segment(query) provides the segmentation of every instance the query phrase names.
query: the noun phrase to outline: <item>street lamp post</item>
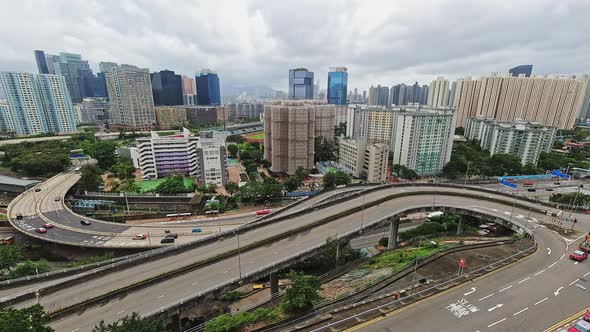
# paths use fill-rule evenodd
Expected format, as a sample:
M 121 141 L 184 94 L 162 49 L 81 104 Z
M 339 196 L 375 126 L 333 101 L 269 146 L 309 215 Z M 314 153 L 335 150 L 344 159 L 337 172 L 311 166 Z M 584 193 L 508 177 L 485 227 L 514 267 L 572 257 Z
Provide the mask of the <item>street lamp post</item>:
M 465 178 L 464 184 L 465 186 L 468 178 L 469 170 L 469 169 L 471 162 L 472 161 L 468 161 L 467 164 L 467 166 Z
M 574 209 L 576 205 L 577 199 L 582 187 L 580 184 L 578 187 L 578 190 L 574 198 L 573 204 L 572 204 L 568 218 L 568 220 L 570 220 Z
M 237 236 L 237 241 L 238 259 L 239 277 L 240 281 L 242 279 L 241 262 L 241 256 L 240 247 L 239 234 L 235 231 L 232 232 Z
M 513 217 L 514 209 L 515 209 L 516 199 L 518 195 L 518 188 L 517 186 L 516 191 L 514 195 L 513 205 L 511 210 L 509 222 L 511 222 Z
M 437 189 L 438 189 L 437 177 L 435 175 L 434 180 L 435 188 L 434 193 L 432 206 L 432 210 L 434 210 L 436 202 Z
M 361 218 L 361 225 L 360 230 L 362 234 L 363 229 L 364 219 L 364 213 L 365 197 L 363 193 L 362 199 L 362 203 Z
M 413 294 L 414 288 L 415 278 L 416 276 L 419 259 L 418 254 L 415 259 L 415 263 L 414 268 L 412 279 L 410 295 Z M 427 240 L 428 239 L 422 236 L 419 236 L 418 250 L 419 250 L 421 246 L 421 242 L 423 238 Z

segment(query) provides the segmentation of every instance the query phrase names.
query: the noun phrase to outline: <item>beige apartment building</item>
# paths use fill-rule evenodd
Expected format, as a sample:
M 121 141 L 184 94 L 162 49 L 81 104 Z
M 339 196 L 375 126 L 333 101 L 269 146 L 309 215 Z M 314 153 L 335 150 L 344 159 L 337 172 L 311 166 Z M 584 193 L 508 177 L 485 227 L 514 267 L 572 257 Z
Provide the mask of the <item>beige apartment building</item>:
M 575 121 L 588 107 L 589 100 L 588 96 L 589 82 L 588 77 L 558 76 L 515 77 L 495 74 L 477 79 L 465 78 L 457 81 L 454 96 L 453 104 L 457 109 L 457 127 L 465 127 L 468 118 L 479 116 L 489 117 L 504 122 L 511 122 L 519 119 L 562 129 L 571 129 L 575 125 Z
M 120 129 L 149 130 L 153 128 L 156 124 L 151 82 L 149 69 L 124 64 L 120 65 L 113 64 L 105 71 L 105 75 L 110 107 L 111 127 Z
M 185 107 L 163 106 L 155 106 L 155 112 L 156 120 L 157 124 L 160 129 L 176 129 L 183 126 L 187 121 L 187 115 Z
M 383 143 L 367 144 L 364 140 L 339 139 L 339 156 L 338 165 L 340 169 L 346 172 L 355 178 L 365 178 L 368 183 L 380 183 L 386 181 L 389 152 L 389 148 L 387 144 Z
M 335 105 L 331 105 L 321 101 L 309 100 L 284 100 L 264 105 L 264 132 L 265 136 L 264 157 L 271 162 L 271 171 L 293 174 L 299 166 L 309 169 L 314 168 L 314 142 L 316 137 L 322 136 L 330 140 L 334 140 Z

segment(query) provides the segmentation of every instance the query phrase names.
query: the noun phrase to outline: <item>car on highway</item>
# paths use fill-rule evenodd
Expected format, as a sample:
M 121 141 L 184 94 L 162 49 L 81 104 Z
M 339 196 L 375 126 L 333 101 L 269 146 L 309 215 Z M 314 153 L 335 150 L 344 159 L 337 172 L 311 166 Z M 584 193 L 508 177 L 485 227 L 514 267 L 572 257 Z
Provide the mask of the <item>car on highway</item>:
M 553 191 L 553 189 L 551 188 L 547 188 L 544 190 L 549 191 Z
M 17 213 L 16 215 L 16 219 L 18 220 L 22 220 L 23 219 L 23 215 L 21 213 Z
M 572 254 L 569 255 L 570 259 L 578 261 L 582 261 L 588 258 L 588 253 L 579 250 L 575 250 Z
M 46 229 L 42 227 L 36 229 L 34 230 L 38 233 L 42 233 L 41 234 L 47 233 L 47 229 Z
M 260 210 L 256 211 L 256 215 L 260 216 L 261 215 L 265 215 L 270 213 L 270 210 L 268 209 L 262 209 L 264 210 Z
M 200 228 L 192 228 L 192 233 L 198 233 L 202 232 L 202 229 Z
M 554 182 L 554 185 L 560 185 L 560 182 Z
M 133 239 L 134 240 L 143 240 L 147 238 L 147 235 L 145 234 L 138 234 L 134 236 Z
M 40 188 L 36 188 L 35 191 L 35 192 L 39 192 L 42 190 Z
M 588 322 L 590 322 L 590 312 L 586 312 L 586 314 L 584 314 L 583 319 L 584 320 Z
M 580 320 L 577 322 L 566 331 L 570 332 L 590 332 L 590 323 L 586 321 L 582 320 Z
M 46 229 L 50 229 L 54 227 L 54 226 L 53 224 L 45 223 L 47 224 L 42 224 L 42 227 Z
M 82 220 L 80 221 L 81 225 L 87 226 L 91 225 L 91 222 L 87 220 Z
M 527 191 L 532 192 L 536 192 L 536 189 L 532 188 L 528 188 Z
M 165 235 L 165 238 L 170 238 L 174 239 L 178 238 L 178 234 L 176 233 L 169 233 Z
M 60 201 L 61 200 L 59 196 L 55 196 L 57 197 L 54 197 L 54 201 Z
M 590 210 L 585 210 L 584 213 L 586 214 L 590 214 Z M 17 218 L 18 220 L 18 215 Z
M 171 237 L 166 237 L 164 238 L 159 242 L 163 244 L 168 243 L 174 243 L 175 241 L 175 239 Z

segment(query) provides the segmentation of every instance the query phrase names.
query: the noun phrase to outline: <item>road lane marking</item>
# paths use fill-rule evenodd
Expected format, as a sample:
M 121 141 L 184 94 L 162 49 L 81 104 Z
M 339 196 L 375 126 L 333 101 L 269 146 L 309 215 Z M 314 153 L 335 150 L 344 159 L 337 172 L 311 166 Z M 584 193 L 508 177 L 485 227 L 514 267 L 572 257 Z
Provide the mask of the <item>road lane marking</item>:
M 199 283 L 198 281 L 193 283 L 190 285 L 194 285 L 193 286 Z
M 530 280 L 530 277 L 528 277 L 524 279 L 519 281 L 518 283 L 520 283 L 518 284 L 528 281 L 526 280 Z
M 559 259 L 560 260 L 564 258 L 565 257 L 565 253 L 561 255 Z
M 587 272 L 587 273 L 583 275 L 585 277 L 590 274 L 590 272 Z
M 548 266 L 548 268 L 550 268 L 554 266 L 556 263 L 557 265 L 557 261 Z
M 472 290 L 466 293 L 464 293 L 464 296 L 470 295 L 471 294 L 475 292 L 476 292 L 476 288 L 474 287 L 473 287 L 470 289 Z
M 156 298 L 158 299 L 165 297 L 163 296 L 165 295 L 161 295 Z
M 494 295 L 494 293 L 490 294 L 484 297 L 479 299 L 478 301 L 482 301 Z
M 559 287 L 554 293 L 555 296 L 557 296 L 561 293 L 558 293 L 565 287 Z
M 508 286 L 498 291 L 501 292 L 502 292 L 513 287 L 513 285 L 509 285 L 511 286 Z
M 547 248 L 547 255 L 550 255 L 551 253 L 551 248 Z
M 75 329 L 70 332 L 75 332 L 79 331 L 79 327 L 78 329 Z
M 578 261 L 577 261 L 573 264 L 576 265 L 580 262 Z
M 528 307 L 525 308 L 513 314 L 513 316 L 515 316 L 529 309 Z
M 223 273 L 225 274 L 229 272 L 229 270 L 225 270 Z
M 116 315 L 118 315 L 122 314 L 125 310 L 124 310 L 117 312 Z
M 586 290 L 587 288 L 580 284 L 576 284 L 576 288 L 577 287 L 583 290 Z
M 535 273 L 534 276 L 536 276 L 544 272 L 546 270 L 542 269 L 544 270 L 541 270 Z
M 542 303 L 547 300 L 549 299 L 547 297 L 535 303 L 534 305 L 537 305 Z
M 488 309 L 488 312 L 495 311 L 493 310 L 498 309 L 502 307 L 503 305 L 504 304 L 499 304 L 495 306 Z
M 489 325 L 488 324 L 488 328 L 492 327 L 506 320 L 506 318 L 504 318 L 500 320 L 493 323 Z
M 569 284 L 570 286 L 579 281 L 581 280 L 579 279 L 577 279 L 573 281 Z

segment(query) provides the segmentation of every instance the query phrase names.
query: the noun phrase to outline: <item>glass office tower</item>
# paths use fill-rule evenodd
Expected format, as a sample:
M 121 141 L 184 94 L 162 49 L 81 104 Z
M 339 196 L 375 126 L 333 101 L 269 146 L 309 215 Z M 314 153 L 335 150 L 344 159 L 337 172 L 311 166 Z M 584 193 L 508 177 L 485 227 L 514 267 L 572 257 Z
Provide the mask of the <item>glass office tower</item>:
M 313 99 L 314 95 L 314 73 L 309 71 L 305 68 L 299 68 L 295 69 L 289 69 L 289 99 Z
M 327 99 L 329 104 L 342 105 L 347 105 L 347 85 L 348 75 L 346 67 L 331 67 L 328 74 L 328 78 Z
M 220 89 L 219 78 L 217 74 L 207 69 L 203 69 L 199 75 L 198 73 L 195 77 L 197 97 L 197 105 L 221 105 L 220 94 Z

